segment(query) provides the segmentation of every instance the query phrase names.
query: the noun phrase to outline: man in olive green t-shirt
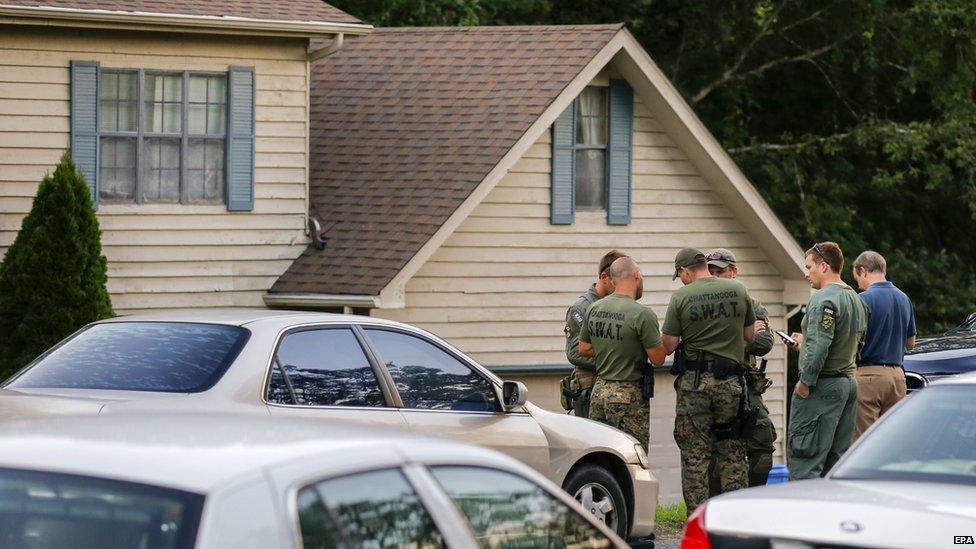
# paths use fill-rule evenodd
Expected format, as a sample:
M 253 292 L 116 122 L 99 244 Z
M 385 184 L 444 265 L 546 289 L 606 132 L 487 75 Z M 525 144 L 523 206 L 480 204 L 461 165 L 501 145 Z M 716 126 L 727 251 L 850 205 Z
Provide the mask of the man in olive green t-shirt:
M 810 298 L 803 322 L 802 333 L 793 333 L 792 338 L 798 343 L 791 348 L 800 352 L 799 365 L 800 378 L 792 395 L 787 436 L 787 453 L 791 479 L 815 478 L 824 475 L 850 446 L 854 438 L 857 404 L 857 385 L 854 378 L 856 367 L 855 362 L 861 341 L 867 328 L 868 308 L 854 290 L 843 282 L 840 275 L 844 262 L 843 253 L 835 242 L 815 243 L 805 254 L 806 277 L 816 291 Z
M 714 461 L 723 493 L 749 486 L 745 444 L 742 438 L 728 434 L 738 414 L 743 393 L 742 363 L 745 355 L 745 345 L 754 339 L 755 311 L 745 287 L 739 281 L 713 277 L 708 271 L 705 255 L 697 249 L 686 248 L 679 251 L 676 257 L 674 278 L 680 277 L 685 286 L 673 294 L 668 307 L 662 332 L 666 350 L 670 355 L 682 342 L 687 370 L 674 382 L 677 391 L 674 436 L 681 453 L 683 495 L 689 514 L 709 497 L 709 464 Z
M 666 357 L 657 318 L 654 311 L 636 302 L 642 296 L 643 280 L 639 267 L 631 257 L 621 257 L 613 262 L 609 271 L 615 291 L 589 307 L 580 334 L 580 355 L 595 357 L 597 379 L 591 394 L 590 419 L 600 421 L 636 437 L 647 449 L 649 441 L 649 401 L 642 396 L 640 382 L 642 374 L 635 362 L 642 363 L 649 359 L 655 365 L 662 365 Z

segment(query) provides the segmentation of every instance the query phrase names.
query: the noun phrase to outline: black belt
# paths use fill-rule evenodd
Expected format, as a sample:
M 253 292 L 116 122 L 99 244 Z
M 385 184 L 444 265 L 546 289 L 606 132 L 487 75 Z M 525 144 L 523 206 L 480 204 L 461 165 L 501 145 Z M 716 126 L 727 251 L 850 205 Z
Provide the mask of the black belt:
M 897 368 L 902 368 L 902 364 L 885 364 L 865 363 L 864 363 L 857 364 L 857 367 L 872 366 L 879 366 Z
M 836 373 L 838 374 L 821 374 L 817 377 L 820 378 L 849 378 L 852 377 L 848 374 L 840 373 Z

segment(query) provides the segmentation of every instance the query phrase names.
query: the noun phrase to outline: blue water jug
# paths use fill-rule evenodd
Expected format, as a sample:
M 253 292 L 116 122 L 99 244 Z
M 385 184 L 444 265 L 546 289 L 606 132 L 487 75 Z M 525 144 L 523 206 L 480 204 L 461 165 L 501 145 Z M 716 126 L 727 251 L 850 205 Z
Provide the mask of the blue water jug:
M 786 465 L 778 464 L 771 468 L 768 478 L 767 485 L 786 483 L 789 477 L 788 469 Z

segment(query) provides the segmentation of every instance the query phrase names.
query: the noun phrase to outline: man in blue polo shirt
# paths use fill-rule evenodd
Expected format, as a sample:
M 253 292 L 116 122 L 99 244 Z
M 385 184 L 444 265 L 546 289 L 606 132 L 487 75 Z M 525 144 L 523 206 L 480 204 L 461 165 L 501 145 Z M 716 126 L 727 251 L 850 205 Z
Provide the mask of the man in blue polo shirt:
M 865 251 L 854 262 L 853 275 L 862 292 L 860 296 L 870 311 L 869 320 L 864 343 L 857 362 L 858 409 L 855 438 L 859 437 L 870 425 L 906 395 L 906 383 L 902 365 L 905 352 L 915 347 L 916 328 L 913 307 L 907 295 L 886 279 L 886 260 L 875 251 Z

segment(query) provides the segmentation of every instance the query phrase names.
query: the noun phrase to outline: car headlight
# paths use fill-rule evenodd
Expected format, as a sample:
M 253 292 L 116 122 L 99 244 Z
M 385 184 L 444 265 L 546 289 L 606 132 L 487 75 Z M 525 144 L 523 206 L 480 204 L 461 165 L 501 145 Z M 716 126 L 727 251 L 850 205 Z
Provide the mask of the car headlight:
M 639 464 L 645 469 L 650 469 L 650 464 L 646 449 L 639 443 L 634 445 L 635 452 L 636 452 Z

